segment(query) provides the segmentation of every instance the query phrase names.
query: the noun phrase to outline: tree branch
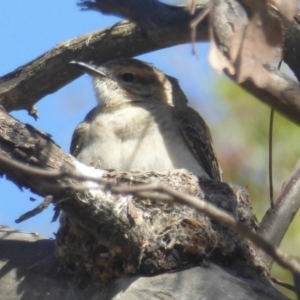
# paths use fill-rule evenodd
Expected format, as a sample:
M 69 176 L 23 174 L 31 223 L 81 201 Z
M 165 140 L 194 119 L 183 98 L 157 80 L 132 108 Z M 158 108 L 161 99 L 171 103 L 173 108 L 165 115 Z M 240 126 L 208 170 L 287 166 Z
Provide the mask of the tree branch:
M 283 186 L 278 197 L 275 202 L 274 208 L 270 208 L 266 213 L 259 227 L 258 233 L 265 239 L 269 241 L 273 245 L 277 247 L 279 246 L 288 229 L 296 214 L 300 206 L 300 199 L 299 195 L 300 185 L 300 161 L 299 159 L 293 171 L 290 176 L 286 181 Z M 260 255 L 265 262 L 269 269 L 270 269 L 274 261 L 272 257 L 263 253 Z
M 148 0 L 144 8 L 138 0 L 126 1 L 117 1 L 119 6 L 113 6 L 114 1 L 101 0 L 99 3 L 106 5 L 106 13 L 115 14 L 133 18 L 135 22 L 121 22 L 105 30 L 99 31 L 65 42 L 33 61 L 2 77 L 0 81 L 0 104 L 4 106 L 7 111 L 22 109 L 29 109 L 44 96 L 54 92 L 79 76 L 80 72 L 68 65 L 69 61 L 80 58 L 85 61 L 93 61 L 98 64 L 108 60 L 120 57 L 129 57 L 159 49 L 189 42 L 191 34 L 189 24 L 193 17 L 183 8 L 174 7 L 162 4 L 154 0 Z M 242 85 L 247 91 L 257 96 L 260 100 L 274 108 L 295 123 L 300 124 L 300 108 L 299 93 L 300 89 L 297 83 L 271 68 L 267 68 L 266 71 L 272 79 L 268 87 L 262 88 L 258 87 L 250 80 L 246 80 Z M 284 51 L 284 59 L 296 74 L 300 73 L 297 53 L 300 53 L 300 37 L 298 24 L 285 22 L 287 40 L 286 41 Z M 217 23 L 222 24 L 225 34 L 224 39 L 228 38 L 228 27 L 232 31 L 231 20 L 226 18 L 234 13 L 229 6 L 226 14 L 220 14 Z M 208 23 L 206 18 L 197 28 L 196 41 L 208 40 Z M 153 5 L 155 13 L 149 15 L 148 5 Z M 205 6 L 201 5 L 195 13 L 200 13 Z M 84 1 L 82 5 L 86 4 L 91 1 Z M 105 41 L 105 47 L 102 46 Z M 294 54 L 290 55 L 292 50 Z
M 43 97 L 56 91 L 83 74 L 68 64 L 71 61 L 80 59 L 87 62 L 92 61 L 99 64 L 109 60 L 124 57 L 131 57 L 156 50 L 188 42 L 190 34 L 189 22 L 192 18 L 187 11 L 182 8 L 180 9 L 167 8 L 163 5 L 159 4 L 163 11 L 165 21 L 160 21 L 161 14 L 155 16 L 154 25 L 148 27 L 146 32 L 143 27 L 132 22 L 124 21 L 104 30 L 97 31 L 62 43 L 33 61 L 0 78 L 0 104 L 8 111 L 24 109 L 28 110 L 38 101 Z M 197 31 L 197 40 L 208 40 L 207 25 Z M 130 3 L 126 1 L 123 1 L 123 6 Z

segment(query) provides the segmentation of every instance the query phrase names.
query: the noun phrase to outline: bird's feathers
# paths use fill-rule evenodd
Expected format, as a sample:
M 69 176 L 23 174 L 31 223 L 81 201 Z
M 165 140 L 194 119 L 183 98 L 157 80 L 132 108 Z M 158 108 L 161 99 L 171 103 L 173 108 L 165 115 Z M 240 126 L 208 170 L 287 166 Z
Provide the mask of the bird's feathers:
M 189 107 L 187 106 L 182 108 L 177 112 L 176 116 L 181 132 L 190 149 L 196 158 L 199 163 L 210 177 L 211 179 L 221 181 L 221 171 L 215 152 L 213 148 L 211 135 L 210 131 L 205 122 L 199 114 Z
M 101 157 L 102 164 L 109 167 L 122 168 L 127 160 L 126 156 L 133 150 L 136 156 L 135 168 L 145 167 L 148 162 L 148 167 L 167 170 L 173 167 L 185 167 L 199 176 L 203 174 L 211 179 L 221 181 L 221 170 L 213 148 L 210 132 L 205 122 L 199 114 L 187 105 L 188 100 L 179 85 L 177 79 L 167 75 L 148 64 L 134 59 L 121 59 L 106 63 L 100 67 L 102 73 L 98 76 L 94 71 L 95 67 L 85 63 L 79 63 L 90 74 L 92 69 L 97 99 L 100 104 L 88 114 L 85 119 L 76 129 L 73 135 L 70 152 L 76 157 L 85 154 L 80 159 L 94 161 Z M 150 119 L 157 123 L 141 141 L 140 135 L 145 122 L 141 114 L 141 108 L 153 115 Z M 143 149 L 146 155 L 139 153 L 140 158 L 135 151 L 136 145 L 131 150 L 133 143 L 130 139 L 144 142 L 138 149 Z M 132 81 L 123 80 L 125 74 L 132 74 Z M 125 107 L 129 107 L 120 114 L 116 112 Z M 149 143 L 156 146 L 149 152 Z M 122 146 L 129 147 L 123 150 Z M 154 131 L 160 128 L 160 132 Z M 97 127 L 95 124 L 102 125 Z
M 95 107 L 88 113 L 83 122 L 80 123 L 75 130 L 72 137 L 70 148 L 70 152 L 73 156 L 77 157 L 80 152 L 81 152 L 84 142 L 84 137 L 85 137 L 89 127 L 89 123 L 95 116 L 97 112 L 98 108 L 99 107 Z

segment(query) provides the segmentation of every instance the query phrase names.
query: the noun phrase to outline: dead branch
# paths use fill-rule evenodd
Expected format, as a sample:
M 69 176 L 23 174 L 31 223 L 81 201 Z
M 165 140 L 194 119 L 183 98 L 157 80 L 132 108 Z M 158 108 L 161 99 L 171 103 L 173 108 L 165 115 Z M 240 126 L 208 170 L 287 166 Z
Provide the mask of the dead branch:
M 43 211 L 48 208 L 50 204 L 53 200 L 53 197 L 49 195 L 50 196 L 46 196 L 41 204 L 40 204 L 34 209 L 26 213 L 21 215 L 17 220 L 14 221 L 17 223 L 19 223 L 29 219 L 35 216 Z
M 300 206 L 299 190 L 300 176 L 300 162 L 299 160 L 295 166 L 293 171 L 282 187 L 279 195 L 276 200 L 274 207 L 269 209 L 266 213 L 259 227 L 258 233 L 276 247 L 279 246 L 286 232 L 294 218 Z M 274 261 L 272 257 L 261 254 L 262 258 L 265 262 L 270 269 Z
M 2 77 L 0 81 L 0 104 L 4 106 L 7 111 L 22 109 L 29 109 L 44 96 L 54 92 L 78 77 L 80 73 L 68 65 L 69 61 L 80 58 L 85 61 L 93 61 L 97 63 L 120 57 L 130 57 L 162 48 L 190 42 L 190 30 L 189 23 L 193 18 L 185 8 L 175 7 L 162 4 L 154 0 L 147 0 L 147 6 L 139 5 L 139 1 L 117 1 L 119 6 L 114 6 L 115 1 L 107 1 L 101 0 L 102 5 L 106 8 L 104 13 L 116 14 L 128 18 L 133 18 L 135 22 L 122 22 L 102 31 L 98 31 L 63 43 L 57 46 L 37 59 Z M 292 121 L 299 124 L 300 103 L 299 99 L 300 89 L 298 84 L 274 69 L 267 67 L 266 71 L 272 79 L 269 85 L 264 88 L 257 87 L 251 80 L 246 80 L 242 85 L 246 90 L 268 105 L 273 107 Z M 285 27 L 287 37 L 284 49 L 284 59 L 296 74 L 300 73 L 298 56 L 300 44 L 299 24 L 286 22 Z M 224 33 L 223 40 L 228 38 L 228 26 L 232 27 L 230 22 L 227 18 L 235 13 L 236 1 L 232 1 L 232 6 L 227 7 L 227 13 L 219 16 L 216 22 L 223 25 Z M 201 41 L 208 40 L 208 23 L 206 18 L 198 25 L 196 40 Z M 150 14 L 146 7 L 155 7 L 155 13 Z M 196 16 L 206 6 L 202 5 L 195 11 Z M 84 1 L 83 5 L 88 3 L 92 1 Z M 101 10 L 101 6 L 96 8 Z
M 109 60 L 124 57 L 131 57 L 156 50 L 188 42 L 189 40 L 189 22 L 192 18 L 189 13 L 182 8 L 176 9 L 159 4 L 158 10 L 162 12 L 151 16 L 155 18 L 153 26 L 147 27 L 147 32 L 139 25 L 133 22 L 124 21 L 104 30 L 96 31 L 62 43 L 36 59 L 35 60 L 0 78 L 0 104 L 8 111 L 24 109 L 28 110 L 38 101 L 43 97 L 56 91 L 83 74 L 68 64 L 71 61 L 80 59 L 88 62 L 92 61 L 99 64 Z M 207 40 L 207 25 L 197 31 L 197 40 Z M 151 10 L 147 10 L 144 4 L 139 6 L 138 15 L 143 12 L 148 14 Z M 130 8 L 131 4 L 124 0 L 120 8 L 125 4 Z

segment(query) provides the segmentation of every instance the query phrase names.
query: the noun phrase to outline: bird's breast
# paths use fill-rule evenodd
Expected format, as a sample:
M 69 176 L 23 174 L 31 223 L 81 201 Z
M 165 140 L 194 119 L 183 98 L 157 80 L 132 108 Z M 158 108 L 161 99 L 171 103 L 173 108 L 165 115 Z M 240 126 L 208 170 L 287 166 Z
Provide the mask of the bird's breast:
M 137 169 L 147 171 L 166 171 L 179 168 L 185 168 L 199 176 L 205 176 L 205 173 L 197 161 L 182 137 L 176 123 L 172 117 L 172 113 L 169 107 L 162 106 L 160 107 L 130 107 L 110 113 L 100 113 L 90 125 L 90 137 L 82 151 L 78 154 L 78 159 L 87 164 L 94 162 L 98 163 L 103 169 L 112 169 L 128 171 L 133 169 Z

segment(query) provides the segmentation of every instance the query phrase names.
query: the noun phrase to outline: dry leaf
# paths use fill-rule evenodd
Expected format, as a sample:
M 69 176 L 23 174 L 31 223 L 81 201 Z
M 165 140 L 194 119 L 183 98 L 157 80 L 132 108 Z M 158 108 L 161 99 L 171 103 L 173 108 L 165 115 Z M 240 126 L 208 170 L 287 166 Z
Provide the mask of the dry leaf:
M 219 73 L 226 69 L 230 75 L 235 75 L 235 79 L 239 83 L 243 82 L 249 78 L 259 87 L 265 87 L 268 83 L 270 79 L 269 74 L 262 65 L 279 61 L 282 57 L 282 48 L 284 40 L 283 26 L 278 14 L 274 14 L 274 10 L 270 10 L 270 1 L 276 4 L 281 13 L 290 14 L 294 8 L 294 2 L 286 8 L 282 8 L 283 2 L 278 0 L 242 0 L 244 7 L 236 1 L 232 7 L 227 0 L 219 1 L 213 1 L 211 12 L 212 23 L 217 30 L 211 30 L 211 33 L 218 35 L 215 37 L 211 34 L 211 48 L 209 56 L 209 60 L 213 68 Z M 242 17 L 245 5 L 251 13 L 251 18 L 249 21 L 246 15 Z M 220 26 L 219 16 L 226 16 L 221 21 L 225 29 Z M 228 52 L 224 53 L 223 48 L 225 44 L 225 47 Z M 226 43 L 229 39 L 230 43 Z
M 282 56 L 283 34 L 282 24 L 280 19 L 271 15 L 266 6 L 260 5 L 259 10 L 255 12 L 248 25 L 234 33 L 232 37 L 232 43 L 230 55 L 236 69 L 236 79 L 239 84 L 248 78 L 252 78 L 253 81 L 257 83 L 262 87 L 267 84 L 268 78 L 268 74 L 261 65 L 280 60 Z

